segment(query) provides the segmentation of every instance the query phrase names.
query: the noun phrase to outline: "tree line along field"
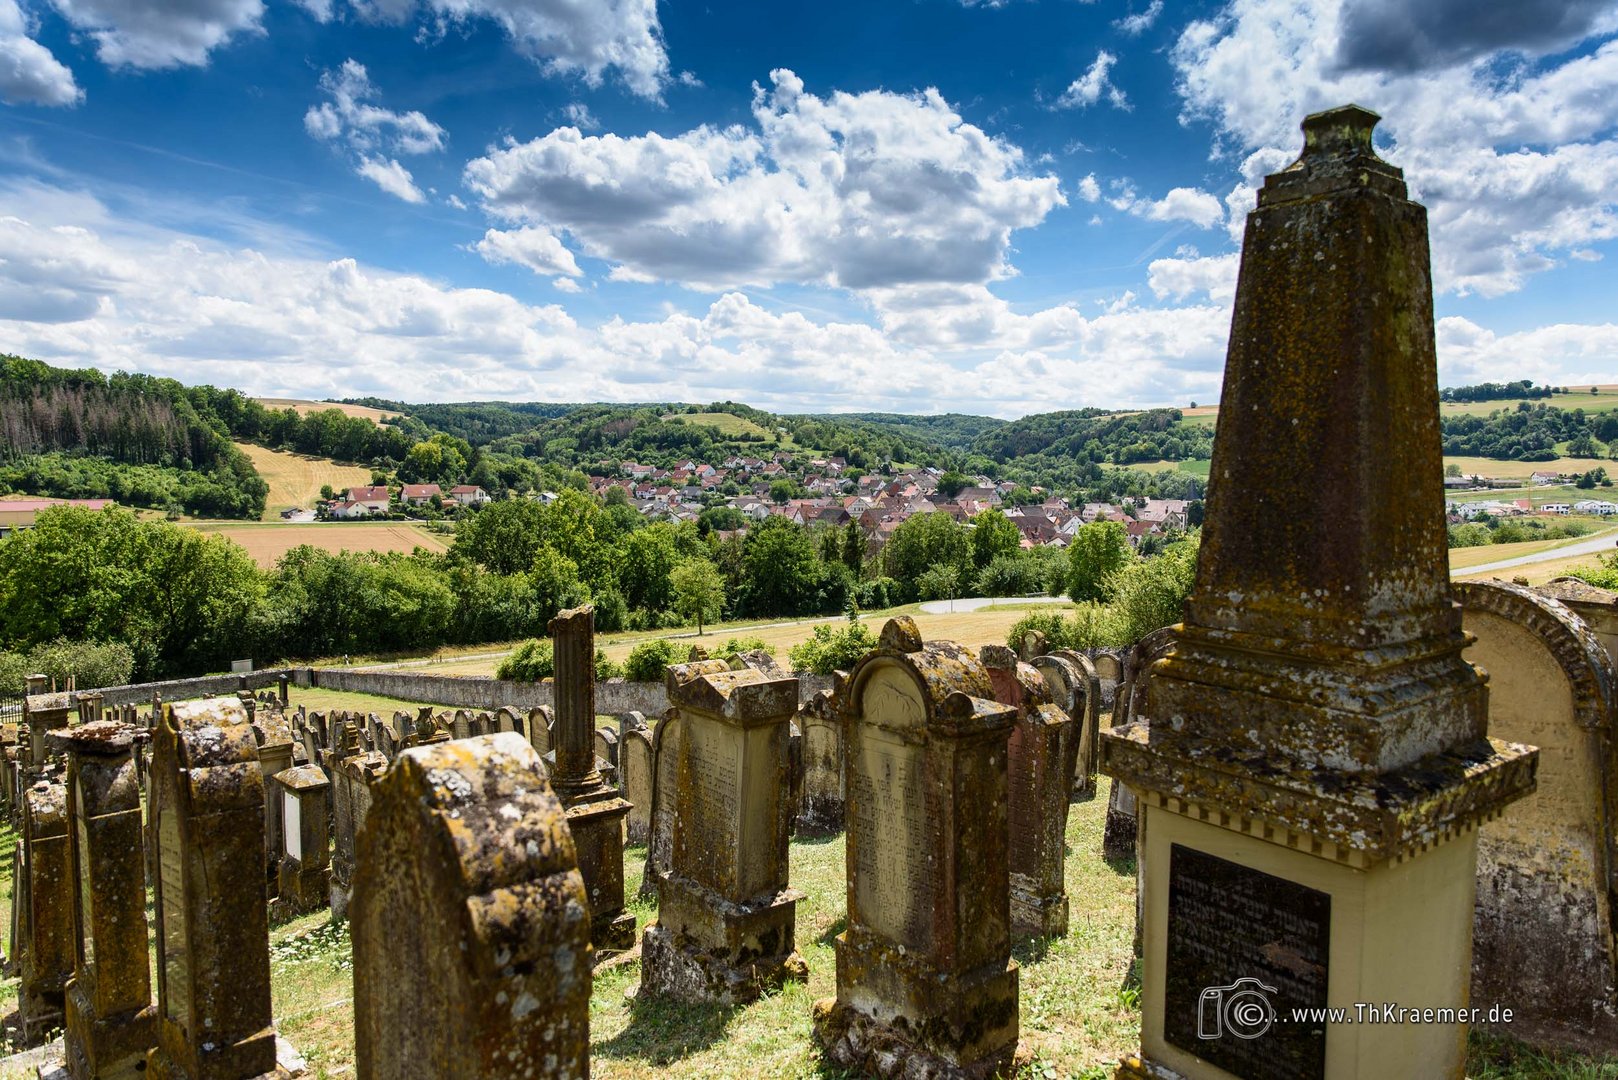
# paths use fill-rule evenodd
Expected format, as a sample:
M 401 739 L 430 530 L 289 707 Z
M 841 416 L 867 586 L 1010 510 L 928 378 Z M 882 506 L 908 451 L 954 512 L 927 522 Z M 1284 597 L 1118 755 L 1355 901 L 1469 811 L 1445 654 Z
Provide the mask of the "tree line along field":
M 330 409 L 337 409 L 345 415 L 369 420 L 379 425 L 388 419 L 395 418 L 400 414 L 363 405 L 289 398 L 272 398 L 260 397 L 254 399 L 267 408 L 272 409 L 281 409 L 290 408 L 304 415 Z

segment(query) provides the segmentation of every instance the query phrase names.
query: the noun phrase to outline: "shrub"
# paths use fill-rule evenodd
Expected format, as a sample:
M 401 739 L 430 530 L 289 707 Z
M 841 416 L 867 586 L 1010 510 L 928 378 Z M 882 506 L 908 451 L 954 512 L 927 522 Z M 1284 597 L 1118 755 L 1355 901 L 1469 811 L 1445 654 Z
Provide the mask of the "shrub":
M 598 632 L 607 633 L 617 632 L 626 629 L 629 611 L 625 597 L 618 589 L 608 586 L 598 591 L 594 600 L 595 610 L 595 627 Z
M 70 675 L 78 689 L 85 690 L 129 683 L 135 668 L 132 649 L 120 642 L 75 642 L 60 638 L 35 646 L 26 653 L 0 653 L 0 693 L 19 696 L 26 690 L 26 675 L 43 674 L 54 678 L 58 689 L 65 688 Z
M 1194 584 L 1198 546 L 1195 541 L 1171 545 L 1162 555 L 1152 559 L 1131 563 L 1110 581 L 1113 597 L 1112 609 L 1118 622 L 1116 631 L 1121 637 L 1119 644 L 1135 642 L 1152 631 L 1179 622 L 1183 616 L 1185 602 Z
M 1448 530 L 1449 537 L 1448 546 L 1453 549 L 1487 545 L 1491 542 L 1491 531 L 1484 525 L 1477 522 L 1450 526 Z
M 555 670 L 553 648 L 551 641 L 534 638 L 522 643 L 500 662 L 495 675 L 501 679 L 534 682 L 554 676 Z
M 1074 644 L 1072 637 L 1075 626 L 1056 611 L 1032 611 L 1014 623 L 1008 634 L 1007 643 L 1011 648 L 1020 652 L 1025 635 L 1031 631 L 1036 631 L 1044 635 L 1050 648 L 1073 648 Z
M 655 639 L 640 643 L 631 650 L 624 666 L 625 677 L 632 681 L 647 682 L 662 680 L 669 665 L 683 662 L 689 651 L 670 639 Z
M 598 648 L 594 660 L 595 677 L 598 682 L 613 678 L 623 677 L 623 668 L 609 659 L 603 650 Z
M 858 583 L 853 590 L 853 595 L 858 607 L 862 610 L 879 610 L 891 607 L 898 603 L 901 592 L 901 584 L 892 577 L 881 576 L 871 580 Z
M 1570 575 L 1595 586 L 1612 590 L 1618 590 L 1618 554 L 1607 554 L 1598 557 L 1598 567 L 1571 570 Z
M 815 626 L 811 638 L 789 650 L 789 662 L 794 671 L 806 671 L 826 676 L 837 670 L 848 670 L 878 645 L 877 639 L 863 623 L 851 622 L 839 628 L 826 624 Z

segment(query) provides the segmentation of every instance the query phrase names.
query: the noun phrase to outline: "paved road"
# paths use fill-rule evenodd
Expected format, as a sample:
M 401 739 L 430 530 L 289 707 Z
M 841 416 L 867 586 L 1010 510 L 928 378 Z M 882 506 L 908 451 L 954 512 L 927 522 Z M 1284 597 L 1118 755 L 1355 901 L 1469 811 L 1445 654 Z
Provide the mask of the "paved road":
M 1464 568 L 1452 572 L 1452 577 L 1471 576 L 1503 570 L 1552 559 L 1613 551 L 1618 551 L 1618 532 L 1610 529 L 1578 542 L 1535 553 L 1481 565 Z
M 987 598 L 962 598 L 954 600 L 938 600 L 925 602 L 920 605 L 921 611 L 928 614 L 943 614 L 953 612 L 968 612 L 994 606 L 1052 603 L 1059 604 L 1072 604 L 1068 597 L 1034 596 L 1030 597 Z

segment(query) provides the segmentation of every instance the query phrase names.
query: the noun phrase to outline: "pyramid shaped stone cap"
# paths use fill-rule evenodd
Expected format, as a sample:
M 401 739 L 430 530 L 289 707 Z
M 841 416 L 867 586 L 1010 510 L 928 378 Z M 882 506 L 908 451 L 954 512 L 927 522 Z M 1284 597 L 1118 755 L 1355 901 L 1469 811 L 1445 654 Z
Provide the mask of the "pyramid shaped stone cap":
M 1319 195 L 1349 187 L 1364 187 L 1403 199 L 1407 197 L 1402 170 L 1386 162 L 1376 154 L 1372 139 L 1373 131 L 1381 116 L 1355 103 L 1307 115 L 1302 123 L 1304 146 L 1299 158 L 1284 170 L 1269 176 L 1257 199 L 1260 206 Z

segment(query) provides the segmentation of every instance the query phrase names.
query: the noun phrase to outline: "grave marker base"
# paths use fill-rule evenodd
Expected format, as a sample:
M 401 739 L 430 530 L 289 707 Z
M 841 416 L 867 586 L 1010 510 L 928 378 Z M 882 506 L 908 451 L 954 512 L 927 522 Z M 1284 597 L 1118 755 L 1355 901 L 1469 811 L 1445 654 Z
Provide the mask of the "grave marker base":
M 150 1004 L 138 1010 L 96 1018 L 93 1003 L 75 979 L 70 982 L 66 994 L 64 1053 L 76 1058 L 71 1074 L 101 1080 L 134 1080 L 145 1075 L 147 1054 L 156 1041 L 156 1006 Z
M 733 905 L 714 893 L 676 878 L 662 879 L 659 921 L 647 926 L 642 941 L 642 980 L 644 988 L 684 1001 L 742 1004 L 757 1000 L 765 989 L 777 989 L 790 982 L 807 982 L 807 965 L 793 947 L 796 904 L 803 894 L 791 888 L 757 902 Z M 716 952 L 702 943 L 724 940 L 724 952 Z M 683 925 L 698 930 L 697 937 L 681 931 Z

